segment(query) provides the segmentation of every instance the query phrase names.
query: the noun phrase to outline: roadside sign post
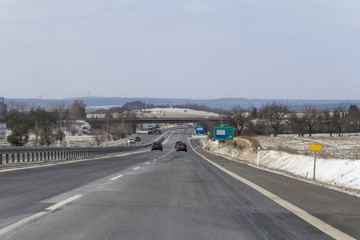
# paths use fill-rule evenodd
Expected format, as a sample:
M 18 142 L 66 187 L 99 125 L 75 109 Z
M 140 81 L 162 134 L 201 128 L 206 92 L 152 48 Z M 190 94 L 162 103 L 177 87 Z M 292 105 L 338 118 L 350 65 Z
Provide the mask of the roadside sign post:
M 258 147 L 257 152 L 257 164 L 259 167 L 260 161 L 260 147 Z
M 322 145 L 320 144 L 310 144 L 310 151 L 314 151 L 315 153 L 314 160 L 313 175 L 313 180 L 315 180 L 316 168 L 316 162 L 317 152 L 321 152 L 322 150 Z

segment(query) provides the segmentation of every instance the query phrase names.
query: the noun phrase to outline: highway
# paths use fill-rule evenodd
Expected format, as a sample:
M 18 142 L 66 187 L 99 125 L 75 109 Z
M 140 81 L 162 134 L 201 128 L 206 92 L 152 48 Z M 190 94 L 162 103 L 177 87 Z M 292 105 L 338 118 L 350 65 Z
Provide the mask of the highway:
M 360 202 L 359 198 L 234 162 L 210 154 L 198 147 L 199 143 L 195 139 L 190 140 L 191 144 L 202 156 L 189 147 L 187 152 L 175 152 L 174 142 L 181 140 L 189 144 L 188 135 L 185 130 L 174 130 L 164 144 L 164 151 L 151 151 L 147 149 L 143 151 L 95 159 L 22 169 L 0 171 L 0 239 L 9 240 L 85 239 L 89 240 L 120 239 L 254 239 L 334 239 L 334 233 L 337 239 L 360 239 Z M 231 176 L 222 170 L 230 171 L 241 178 Z M 212 160 L 217 166 L 208 161 Z

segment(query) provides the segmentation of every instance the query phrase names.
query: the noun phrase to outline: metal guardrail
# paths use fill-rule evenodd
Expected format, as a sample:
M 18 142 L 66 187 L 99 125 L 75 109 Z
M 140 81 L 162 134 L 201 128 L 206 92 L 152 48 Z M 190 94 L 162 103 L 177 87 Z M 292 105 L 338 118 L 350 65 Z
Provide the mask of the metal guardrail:
M 86 158 L 116 153 L 134 151 L 152 146 L 150 142 L 149 144 L 139 145 L 122 146 L 110 147 L 4 147 L 0 148 L 0 166 L 10 166 L 10 165 L 26 163 L 27 164 L 44 162 L 48 161 L 65 160 Z M 170 132 L 166 132 L 154 140 L 163 142 Z
M 120 147 L 17 147 L 13 148 L 9 147 L 0 149 L 0 165 L 6 165 L 24 163 L 31 163 L 48 161 L 57 160 L 63 160 L 78 159 L 86 157 L 91 157 L 116 153 L 131 151 L 149 147 L 151 144 L 145 144 L 147 145 Z

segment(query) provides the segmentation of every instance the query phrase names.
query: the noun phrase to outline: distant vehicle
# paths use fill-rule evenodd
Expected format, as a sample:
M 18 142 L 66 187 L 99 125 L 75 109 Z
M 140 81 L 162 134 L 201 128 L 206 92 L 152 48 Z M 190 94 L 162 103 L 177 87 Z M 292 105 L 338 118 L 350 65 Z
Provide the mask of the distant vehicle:
M 177 141 L 175 144 L 175 148 L 177 148 L 177 145 L 182 143 L 182 141 Z
M 149 128 L 148 130 L 148 134 L 153 134 L 153 130 Z
M 185 143 L 181 143 L 177 145 L 176 151 L 178 152 L 179 151 L 183 151 L 187 152 L 187 145 Z
M 129 138 L 128 141 L 129 144 L 134 144 L 135 143 L 135 139 L 133 138 Z
M 141 139 L 138 135 L 136 138 L 135 136 L 135 141 L 141 141 Z
M 163 151 L 163 147 L 161 143 L 162 142 L 153 142 L 151 147 L 151 151 L 155 150 L 159 150 Z

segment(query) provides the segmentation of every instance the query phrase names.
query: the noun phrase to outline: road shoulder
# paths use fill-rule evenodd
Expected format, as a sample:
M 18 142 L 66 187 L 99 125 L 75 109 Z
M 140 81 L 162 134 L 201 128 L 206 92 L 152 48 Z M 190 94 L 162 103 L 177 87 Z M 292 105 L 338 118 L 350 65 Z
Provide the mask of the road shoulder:
M 360 226 L 360 199 L 356 197 L 320 186 L 298 180 L 259 169 L 240 162 L 232 161 L 223 157 L 213 154 L 199 147 L 195 149 L 195 152 L 232 173 L 251 182 L 303 210 L 333 227 L 358 239 L 360 238 L 360 229 L 357 227 Z

